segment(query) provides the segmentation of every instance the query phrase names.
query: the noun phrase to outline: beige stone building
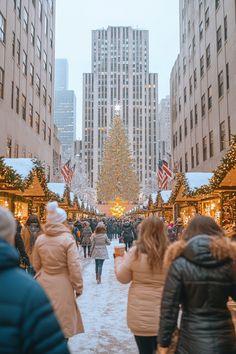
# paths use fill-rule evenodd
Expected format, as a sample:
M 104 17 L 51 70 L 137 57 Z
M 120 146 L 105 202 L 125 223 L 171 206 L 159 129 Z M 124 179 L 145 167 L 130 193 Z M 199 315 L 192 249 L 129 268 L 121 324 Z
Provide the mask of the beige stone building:
M 0 134 L 0 155 L 7 157 L 35 157 L 40 159 L 47 167 L 50 172 L 51 180 L 53 177 L 53 150 L 60 155 L 59 146 L 54 130 L 53 113 L 53 85 L 55 22 L 55 0 L 30 0 L 0 0 L 0 121 L 1 125 Z
M 212 171 L 220 161 L 229 146 L 232 134 L 236 134 L 236 0 L 180 0 L 180 53 L 172 70 L 170 83 L 172 131 L 172 152 L 176 170 L 181 171 Z

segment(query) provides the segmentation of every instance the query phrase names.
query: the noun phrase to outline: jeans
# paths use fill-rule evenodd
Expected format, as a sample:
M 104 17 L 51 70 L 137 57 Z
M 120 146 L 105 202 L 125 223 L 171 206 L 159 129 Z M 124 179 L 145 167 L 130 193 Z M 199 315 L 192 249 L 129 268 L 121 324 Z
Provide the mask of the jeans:
M 84 246 L 83 245 L 84 257 L 85 259 L 86 257 L 86 251 L 87 247 L 88 247 L 88 253 L 87 254 L 89 258 L 90 254 L 90 250 L 91 246 Z
M 102 266 L 103 268 L 104 259 L 95 259 L 95 270 L 96 274 L 97 274 L 101 275 L 102 273 Z
M 154 354 L 156 353 L 157 345 L 157 336 L 149 336 L 151 337 L 145 336 L 135 336 L 135 340 L 139 350 L 139 354 Z

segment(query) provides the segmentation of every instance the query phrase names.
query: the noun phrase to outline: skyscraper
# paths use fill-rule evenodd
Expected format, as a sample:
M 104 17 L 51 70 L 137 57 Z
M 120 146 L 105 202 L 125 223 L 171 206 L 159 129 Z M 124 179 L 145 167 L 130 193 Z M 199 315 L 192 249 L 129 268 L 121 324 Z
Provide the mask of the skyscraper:
M 56 82 L 54 115 L 55 123 L 58 129 L 58 133 L 61 144 L 61 153 L 62 163 L 64 163 L 70 159 L 74 157 L 74 143 L 76 136 L 76 98 L 75 94 L 73 90 L 68 90 L 68 64 L 66 59 L 56 59 L 56 75 L 55 82 Z
M 114 115 L 115 105 L 121 105 L 120 115 L 126 128 L 134 161 L 134 166 L 140 182 L 141 186 L 145 186 L 151 176 L 152 172 L 156 170 L 157 160 L 157 127 L 158 75 L 149 73 L 149 36 L 146 30 L 133 29 L 129 27 L 107 27 L 109 28 L 92 31 L 92 73 L 84 73 L 83 84 L 83 161 L 90 185 L 95 187 L 100 172 L 104 143 Z

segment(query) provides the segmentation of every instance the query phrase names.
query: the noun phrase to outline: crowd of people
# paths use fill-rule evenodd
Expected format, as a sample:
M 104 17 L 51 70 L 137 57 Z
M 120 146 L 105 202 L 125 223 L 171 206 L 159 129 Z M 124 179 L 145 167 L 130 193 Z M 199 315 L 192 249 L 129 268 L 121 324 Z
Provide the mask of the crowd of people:
M 71 221 L 64 210 L 59 207 L 57 202 L 52 202 L 47 205 L 47 217 L 46 224 L 42 225 L 36 215 L 30 215 L 23 227 L 6 208 L 0 208 L 0 353 L 51 354 L 60 354 L 69 353 L 67 342 L 69 338 L 84 331 L 83 322 L 76 299 L 83 293 L 83 277 L 80 265 L 80 257 L 95 259 L 95 272 L 97 284 L 101 284 L 103 263 L 108 257 L 108 248 L 113 238 L 118 239 L 127 251 L 118 256 L 114 253 L 115 274 L 119 282 L 126 284 L 130 282 L 127 313 L 127 324 L 133 334 L 140 354 L 168 353 L 185 354 L 236 354 L 236 336 L 231 313 L 227 306 L 229 298 L 236 301 L 236 247 L 235 236 L 230 240 L 225 236 L 222 228 L 211 218 L 199 215 L 193 218 L 185 228 L 180 217 L 175 222 L 167 224 L 160 218 L 152 216 L 143 220 L 139 218 L 133 220 L 126 218 L 120 219 L 108 218 Z

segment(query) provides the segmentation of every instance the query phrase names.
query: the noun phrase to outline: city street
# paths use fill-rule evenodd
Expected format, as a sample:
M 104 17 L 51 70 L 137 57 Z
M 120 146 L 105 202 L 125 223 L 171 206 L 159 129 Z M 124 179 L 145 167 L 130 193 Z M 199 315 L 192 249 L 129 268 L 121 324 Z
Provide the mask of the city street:
M 120 284 L 115 278 L 114 270 L 113 251 L 114 245 L 116 241 L 113 241 L 112 245 L 108 247 L 109 255 L 110 259 L 105 261 L 103 268 L 102 280 L 102 284 L 97 285 L 95 278 L 94 264 L 94 260 L 88 259 L 83 260 L 81 252 L 81 265 L 83 270 L 84 284 L 84 293 L 78 301 L 84 324 L 85 329 L 85 333 L 74 337 L 69 342 L 71 350 L 73 354 L 124 354 L 126 353 L 133 354 L 137 353 L 136 345 L 132 334 L 127 327 L 126 320 L 126 313 L 128 286 Z

